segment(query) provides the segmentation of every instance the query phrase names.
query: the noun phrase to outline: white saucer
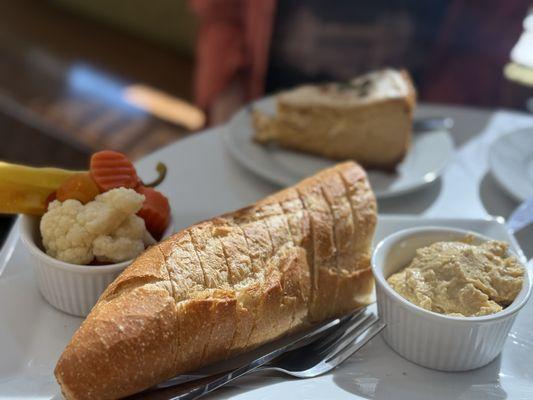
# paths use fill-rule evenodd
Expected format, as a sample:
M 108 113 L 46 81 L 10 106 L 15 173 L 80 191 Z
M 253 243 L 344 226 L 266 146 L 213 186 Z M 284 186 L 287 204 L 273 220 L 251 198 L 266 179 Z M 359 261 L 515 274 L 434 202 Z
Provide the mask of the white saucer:
M 489 154 L 490 171 L 502 188 L 515 199 L 521 202 L 533 197 L 533 127 L 515 131 L 501 137 L 492 143 Z
M 258 175 L 274 183 L 284 186 L 290 186 L 324 168 L 333 165 L 335 161 L 316 156 L 286 150 L 276 147 L 258 145 L 252 140 L 253 130 L 251 119 L 251 107 L 247 107 L 237 113 L 225 127 L 223 137 L 227 148 L 231 155 L 241 164 Z M 385 198 L 395 196 L 416 190 L 432 182 L 439 177 L 453 154 L 453 142 L 450 134 L 445 130 L 414 134 L 410 149 L 404 160 L 399 164 L 396 173 L 387 173 L 379 171 L 368 171 L 369 179 L 377 198 Z M 275 97 L 268 97 L 253 103 L 252 107 L 269 114 L 275 114 Z

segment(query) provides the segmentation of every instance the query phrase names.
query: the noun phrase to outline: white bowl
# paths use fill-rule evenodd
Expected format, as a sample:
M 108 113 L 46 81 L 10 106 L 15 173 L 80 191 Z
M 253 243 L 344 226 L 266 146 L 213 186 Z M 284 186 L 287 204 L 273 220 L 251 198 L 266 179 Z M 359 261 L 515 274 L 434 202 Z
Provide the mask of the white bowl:
M 22 215 L 19 222 L 20 236 L 30 255 L 33 268 L 37 277 L 38 286 L 44 298 L 53 306 L 66 313 L 78 316 L 86 316 L 90 311 L 104 290 L 133 260 L 107 265 L 93 265 L 89 266 L 73 264 L 58 260 L 45 253 L 42 249 L 39 227 L 40 218 Z M 170 236 L 173 231 L 172 219 L 167 229 L 163 235 L 164 238 Z
M 377 303 L 379 316 L 387 325 L 382 334 L 389 346 L 406 359 L 428 368 L 449 371 L 461 371 L 473 369 L 486 365 L 500 354 L 507 336 L 519 310 L 525 305 L 530 295 L 532 283 L 530 274 L 525 266 L 523 287 L 511 305 L 495 314 L 478 317 L 454 317 L 429 311 L 415 305 L 405 299 L 390 287 L 386 279 L 391 275 L 409 264 L 415 255 L 416 249 L 441 241 L 459 240 L 468 235 L 473 235 L 477 244 L 491 239 L 475 233 L 462 230 L 440 227 L 424 227 L 403 230 L 389 236 L 377 245 L 372 258 L 372 267 L 376 282 Z

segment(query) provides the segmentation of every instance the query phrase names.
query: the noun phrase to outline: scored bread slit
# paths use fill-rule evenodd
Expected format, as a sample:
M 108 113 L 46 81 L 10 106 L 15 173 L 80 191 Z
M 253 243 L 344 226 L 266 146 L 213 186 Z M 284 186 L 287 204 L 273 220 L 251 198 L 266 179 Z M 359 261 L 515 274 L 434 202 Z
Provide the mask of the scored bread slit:
M 197 248 L 197 254 L 202 260 L 202 264 L 206 272 L 207 277 L 212 276 L 211 280 L 208 279 L 208 287 L 226 290 L 231 288 L 229 278 L 229 269 L 226 263 L 217 262 L 224 259 L 220 245 L 220 241 L 216 240 L 209 240 L 213 238 L 213 230 L 216 229 L 216 224 L 220 223 L 218 219 L 214 221 L 209 221 L 196 225 L 196 229 L 192 229 L 194 243 Z
M 249 255 L 252 263 L 252 267 L 257 274 L 257 282 L 248 289 L 251 291 L 262 289 L 266 284 L 265 276 L 266 270 L 266 260 L 271 257 L 272 249 L 272 241 L 265 222 L 254 213 L 254 220 L 246 219 L 246 214 L 241 211 L 234 219 L 234 223 L 239 226 L 243 233 L 248 250 Z M 253 317 L 251 327 L 244 342 L 243 348 L 247 349 L 254 346 L 256 344 L 252 342 L 259 323 L 258 319 L 260 314 L 261 298 L 256 298 L 253 307 L 252 315 Z
M 274 271 L 277 281 L 272 291 L 273 296 L 280 296 L 278 305 L 281 318 L 279 318 L 277 326 L 272 327 L 274 332 L 282 330 L 293 322 L 294 313 L 295 299 L 288 296 L 286 292 L 287 289 L 285 280 L 286 276 L 281 264 L 285 257 L 290 257 L 291 253 L 290 246 L 294 247 L 289 225 L 287 219 L 279 202 L 266 200 L 261 204 L 260 211 L 269 217 L 264 219 L 271 237 L 274 252 L 270 260 L 270 264 Z M 290 242 L 286 241 L 290 236 Z
M 265 274 L 264 278 L 263 283 L 266 287 L 266 291 L 267 295 L 262 297 L 259 301 L 258 306 L 258 311 L 265 310 L 265 306 L 268 311 L 268 294 L 276 290 L 269 287 L 270 281 L 269 279 L 271 276 L 267 267 L 269 265 L 269 261 L 273 258 L 277 250 L 275 246 L 275 243 L 268 225 L 267 221 L 270 217 L 263 215 L 259 218 L 259 222 L 263 225 L 268 237 L 270 244 L 270 251 L 267 257 L 262 256 L 262 263 L 264 267 Z M 247 346 L 249 346 L 251 341 L 253 340 L 255 346 L 255 342 L 260 342 L 262 339 L 255 338 L 255 336 L 259 329 L 259 335 L 261 332 L 261 325 L 262 321 L 256 317 L 255 322 L 249 337 Z M 265 311 L 257 314 L 266 315 Z M 256 209 L 256 215 L 259 210 Z
M 349 304 L 353 304 L 353 289 L 351 285 L 358 279 L 358 275 L 353 272 L 356 268 L 359 262 L 357 255 L 353 250 L 355 246 L 355 230 L 353 218 L 353 213 L 350 199 L 348 198 L 346 186 L 339 174 L 334 174 L 331 179 L 324 183 L 324 187 L 326 198 L 331 205 L 334 216 L 334 229 L 337 240 L 339 280 L 336 296 L 337 309 L 341 312 L 350 311 Z
M 277 203 L 282 213 L 282 216 L 285 222 L 286 228 L 289 235 L 290 241 L 293 247 L 295 248 L 299 246 L 295 241 L 293 236 L 290 222 L 288 212 L 283 208 L 282 203 L 278 201 Z M 294 325 L 296 318 L 298 303 L 298 298 L 292 297 L 294 303 L 292 311 L 289 326 L 291 330 Z M 304 292 L 303 291 L 301 286 L 301 282 L 298 282 L 300 289 L 300 293 Z M 288 291 L 288 290 L 284 285 L 284 293 Z M 279 271 L 285 276 L 285 271 Z
M 153 284 L 162 281 L 162 279 L 153 277 L 150 278 L 146 277 L 140 278 L 134 278 L 130 279 L 126 282 L 121 284 L 113 287 L 111 284 L 101 297 L 101 302 L 110 302 L 118 297 L 126 295 L 130 292 L 142 286 L 149 284 Z
M 302 202 L 296 191 L 293 189 L 288 191 L 286 198 L 281 202 L 281 206 L 286 216 L 292 238 L 296 248 L 300 249 L 304 256 L 304 263 L 301 269 L 299 279 L 297 279 L 298 287 L 301 303 L 301 310 L 295 309 L 295 319 L 298 318 L 300 323 L 304 323 L 308 316 L 308 310 L 310 295 L 310 291 L 313 274 L 312 264 L 313 265 L 312 255 L 309 250 L 310 234 L 310 225 L 309 216 L 306 210 L 304 210 Z M 298 321 L 293 320 L 293 324 Z
M 228 260 L 228 255 L 223 242 L 220 238 L 217 238 L 220 244 L 225 261 L 227 269 L 228 277 L 228 285 L 229 283 L 231 289 L 234 290 L 234 283 L 229 261 Z
M 337 237 L 337 233 L 335 227 L 339 221 L 336 220 L 335 214 L 331 203 L 326 193 L 323 185 L 320 185 L 321 194 L 325 201 L 328 206 L 329 210 L 333 223 L 332 235 L 333 239 L 334 250 L 334 254 L 336 273 L 337 274 L 335 287 L 333 295 L 332 306 L 332 310 L 336 309 L 337 302 L 339 291 L 340 277 L 341 273 L 339 265 L 339 242 Z M 334 315 L 334 312 L 331 312 L 330 315 Z
M 168 274 L 169 282 L 171 289 L 171 294 L 174 300 L 177 310 L 178 303 L 180 302 L 177 297 L 176 291 L 175 291 L 171 272 L 168 263 L 168 259 L 160 247 L 157 248 L 163 259 L 165 268 Z M 176 336 L 175 348 L 175 352 L 172 356 L 174 361 L 174 365 L 178 365 L 179 359 L 179 355 L 181 347 L 179 333 Z M 176 332 L 180 332 L 180 325 L 179 318 L 176 318 Z
M 275 253 L 276 250 L 275 247 L 274 243 L 270 230 L 266 221 L 267 217 L 265 217 L 263 216 L 260 220 L 264 226 L 269 238 L 271 247 L 270 248 L 271 250 L 269 254 L 269 257 L 272 257 Z
M 339 169 L 338 175 L 343 183 L 345 190 L 345 197 L 349 203 L 352 216 L 353 226 L 353 234 L 352 239 L 353 245 L 350 249 L 353 255 L 352 269 L 348 273 L 344 280 L 344 287 L 340 296 L 342 304 L 352 304 L 357 307 L 368 303 L 368 297 L 371 293 L 373 289 L 373 279 L 365 279 L 365 276 L 371 277 L 372 275 L 370 264 L 370 252 L 372 233 L 367 240 L 363 240 L 370 232 L 366 231 L 368 226 L 375 227 L 376 219 L 376 205 L 375 198 L 371 192 L 369 194 L 370 187 L 366 179 L 366 175 L 362 169 L 352 170 Z M 344 174 L 357 172 L 358 176 L 354 179 L 350 179 Z M 359 209 L 363 205 L 365 209 Z
M 203 283 L 205 288 L 207 288 L 207 279 L 205 270 L 203 266 L 200 258 L 196 249 L 196 248 L 193 243 L 193 239 L 191 234 L 189 232 L 188 234 L 191 244 L 193 244 L 194 253 L 202 272 L 203 278 Z
M 163 252 L 160 247 L 156 247 L 159 253 L 160 253 L 164 260 L 164 266 L 166 271 L 168 275 L 168 281 L 171 289 L 170 294 L 176 303 L 178 302 L 175 291 L 174 286 L 172 282 L 172 276 L 167 263 L 167 258 L 163 253 Z
M 260 280 L 260 284 L 263 284 L 264 280 L 262 282 L 260 272 L 263 268 L 257 268 L 256 264 L 252 258 L 252 254 L 250 246 L 250 242 L 248 237 L 244 229 L 241 224 L 234 220 L 233 222 L 241 231 L 248 250 L 248 255 L 250 258 L 250 263 L 257 279 Z M 255 304 L 255 308 L 252 314 L 252 325 L 250 329 L 244 342 L 243 348 L 247 348 L 251 337 L 257 323 L 258 312 L 257 311 L 258 304 Z M 263 264 L 263 260 L 260 256 L 259 259 L 260 263 Z
M 344 186 L 345 190 L 345 196 L 349 203 L 351 212 L 353 225 L 354 233 L 352 240 L 356 241 L 357 240 L 356 223 L 356 216 L 354 206 L 352 202 L 351 195 L 350 196 L 351 190 L 349 184 L 341 171 L 337 171 L 338 175 L 340 178 Z
M 230 348 L 233 352 L 238 349 L 240 350 L 246 347 L 248 339 L 257 316 L 256 307 L 247 300 L 245 304 L 246 297 L 238 302 L 236 306 L 240 306 L 240 309 L 236 310 L 237 316 L 237 322 L 243 322 L 239 320 L 239 312 L 242 313 L 242 319 L 245 320 L 248 313 L 252 316 L 251 321 L 244 321 L 244 330 L 241 325 L 239 332 L 235 329 L 231 342 Z M 231 218 L 227 220 L 231 227 L 237 229 L 244 242 L 244 250 L 243 254 L 245 254 L 249 262 L 251 270 L 252 278 L 256 280 L 259 279 L 259 270 L 252 260 L 250 253 L 250 249 L 247 237 L 242 227 Z M 246 291 L 250 289 L 250 283 L 242 290 Z M 247 336 L 243 342 L 240 336 Z M 249 332 L 245 332 L 247 328 Z
M 206 279 L 205 282 L 205 288 L 209 288 L 205 270 L 202 260 L 198 252 L 197 245 L 194 235 L 192 234 L 193 230 L 191 230 L 190 235 L 191 242 L 193 246 L 194 252 L 199 262 L 199 264 L 203 272 L 204 278 Z M 200 360 L 204 361 L 205 355 L 206 350 L 208 346 L 208 345 L 207 341 L 203 344 Z M 208 337 L 209 338 L 211 334 L 210 330 Z M 211 325 L 211 331 L 212 329 L 212 323 Z
M 259 304 L 257 304 L 255 309 L 254 310 L 253 315 L 252 326 L 250 330 L 244 343 L 244 348 L 246 349 L 250 347 L 250 342 L 256 329 L 258 316 L 258 310 Z M 264 283 L 263 281 L 262 284 Z
M 201 260 L 207 275 L 213 277 L 208 283 L 209 290 L 202 295 L 201 302 L 205 303 L 209 317 L 209 325 L 204 334 L 208 339 L 200 360 L 200 364 L 206 364 L 215 359 L 225 358 L 229 351 L 228 347 L 235 329 L 235 309 L 236 299 L 232 284 L 230 280 L 231 275 L 221 241 L 217 237 L 217 231 L 227 229 L 223 218 L 217 218 L 198 224 L 191 231 L 198 256 Z
M 281 202 L 278 202 L 276 203 L 281 211 L 281 213 L 280 215 L 282 216 L 285 223 L 284 225 L 285 225 L 289 238 L 289 239 L 293 246 L 296 246 L 291 230 L 287 214 L 285 210 L 283 208 L 281 204 Z
M 308 209 L 306 203 L 303 198 L 302 194 L 298 188 L 295 188 L 295 192 L 296 192 L 301 203 L 303 211 L 307 214 L 309 222 L 310 236 L 310 242 L 309 247 L 307 250 L 309 257 L 311 261 L 309 265 L 311 274 L 311 278 L 310 293 L 308 303 L 308 309 L 309 317 L 311 318 L 314 311 L 315 304 L 318 287 L 318 274 L 316 262 L 315 257 L 315 245 L 314 247 L 315 236 L 313 220 L 311 211 Z
M 334 305 L 328 297 L 328 293 L 333 293 L 334 289 L 337 284 L 337 277 L 332 257 L 335 251 L 333 241 L 333 237 L 332 228 L 333 220 L 326 202 L 320 190 L 320 182 L 312 178 L 313 184 L 301 191 L 298 189 L 306 209 L 309 210 L 313 235 L 314 261 L 316 288 L 314 299 L 310 311 L 310 318 L 311 322 L 323 320 L 331 316 L 334 310 Z
M 245 346 L 252 328 L 256 314 L 256 305 L 249 301 L 249 291 L 253 289 L 254 279 L 258 279 L 258 273 L 261 269 L 255 265 L 250 255 L 250 250 L 247 238 L 241 226 L 235 222 L 232 217 L 223 217 L 224 226 L 215 231 L 221 242 L 236 298 L 235 309 L 235 327 L 228 347 L 233 351 L 236 349 L 241 349 Z
M 282 270 L 280 263 L 274 263 L 279 273 L 280 282 L 282 290 L 282 304 L 292 309 L 289 323 L 289 327 L 292 327 L 296 310 L 295 306 L 296 304 L 296 299 L 289 296 L 286 292 L 288 290 L 285 285 L 285 271 Z M 283 221 L 282 223 L 289 239 L 290 243 L 287 244 L 293 246 L 291 247 L 295 247 L 295 243 L 293 238 L 287 216 L 280 202 L 274 202 L 269 204 L 269 206 L 274 208 L 273 212 L 274 213 L 270 215 L 270 219 L 279 218 Z M 276 253 L 279 252 L 286 247 L 287 243 L 280 246 Z M 267 222 L 269 229 L 274 229 L 274 226 L 270 227 Z M 291 305 L 291 301 L 295 302 Z
M 228 271 L 228 281 L 233 292 L 235 296 L 234 284 L 231 271 L 230 264 L 228 259 L 228 255 L 225 248 L 224 243 L 219 238 L 218 240 L 220 243 Z M 217 332 L 217 328 L 213 323 L 209 338 L 209 342 L 215 342 L 215 338 L 213 338 L 213 332 Z M 230 344 L 232 343 L 237 328 L 236 323 L 236 318 L 232 325 L 233 331 L 231 335 Z M 230 353 L 232 347 L 228 347 L 225 352 L 224 356 Z M 235 306 L 236 308 L 236 303 Z
M 333 294 L 339 284 L 338 274 L 336 262 L 336 250 L 334 238 L 334 219 L 331 210 L 323 192 L 321 183 L 317 181 L 315 189 L 309 192 L 309 200 L 314 203 L 317 209 L 313 215 L 315 216 L 313 223 L 320 224 L 320 229 L 315 229 L 315 232 L 321 233 L 321 236 L 317 235 L 315 242 L 319 251 L 315 253 L 315 261 L 318 255 L 320 264 L 325 264 L 317 271 L 324 273 L 320 277 L 319 285 L 323 288 L 319 292 L 321 307 L 320 319 L 332 317 L 335 313 L 335 305 L 328 297 L 326 292 L 330 292 L 333 286 Z
M 233 288 L 234 288 L 234 284 L 232 281 L 232 275 L 230 269 L 230 265 L 228 259 L 228 255 L 226 250 L 224 244 L 220 238 L 218 240 L 220 241 L 222 249 L 228 270 L 228 277 L 231 283 Z M 230 346 L 228 349 L 228 353 L 230 353 L 233 348 L 234 341 L 237 330 L 237 325 L 235 322 L 232 337 L 230 342 Z
M 171 272 L 172 286 L 176 286 L 179 291 L 176 295 L 176 306 L 178 317 L 176 321 L 178 332 L 183 332 L 190 328 L 191 325 L 205 327 L 205 322 L 199 323 L 192 318 L 191 310 L 195 310 L 199 308 L 206 309 L 205 305 L 198 304 L 197 293 L 204 291 L 207 286 L 204 271 L 199 257 L 194 246 L 192 236 L 189 231 L 183 231 L 182 235 L 176 234 L 172 242 L 167 240 L 160 245 L 162 249 L 166 249 L 162 253 L 166 260 L 168 268 Z M 191 348 L 191 343 L 196 342 L 198 347 L 202 353 L 207 345 L 207 338 L 202 338 L 200 333 L 204 330 L 199 330 L 200 334 L 196 340 L 189 335 L 182 336 L 178 333 L 179 351 L 175 358 L 176 365 L 179 365 L 189 358 L 191 354 L 198 350 Z
M 208 289 L 208 282 L 206 277 L 206 273 L 201 259 L 199 256 L 194 240 L 193 236 L 188 231 L 187 233 L 189 237 L 190 241 L 192 245 L 193 252 L 195 256 L 202 271 L 202 273 L 204 280 L 204 287 Z
M 261 231 L 265 233 L 265 239 L 268 239 L 270 250 L 267 255 L 261 250 L 261 263 L 266 267 L 264 285 L 266 291 L 258 306 L 264 318 L 258 320 L 256 317 L 248 342 L 248 346 L 252 346 L 257 342 L 263 341 L 267 337 L 277 337 L 281 331 L 285 330 L 286 326 L 291 323 L 293 309 L 290 304 L 292 300 L 286 301 L 282 280 L 282 271 L 279 264 L 281 258 L 285 253 L 279 252 L 288 245 L 287 238 L 290 234 L 288 223 L 279 204 L 275 202 L 269 202 L 267 198 L 254 209 L 255 222 L 262 225 Z M 280 318 L 274 318 L 273 311 L 280 314 Z
M 374 226 L 376 221 L 376 201 L 366 178 L 366 175 L 362 169 L 356 170 L 340 170 L 339 174 L 345 186 L 346 194 L 351 207 L 354 229 L 354 242 L 355 246 L 352 250 L 360 256 L 359 252 L 366 249 L 366 253 L 371 245 L 371 237 L 368 237 L 368 226 Z M 353 184 L 350 183 L 352 179 L 347 178 L 344 174 L 357 172 L 357 177 L 353 180 Z

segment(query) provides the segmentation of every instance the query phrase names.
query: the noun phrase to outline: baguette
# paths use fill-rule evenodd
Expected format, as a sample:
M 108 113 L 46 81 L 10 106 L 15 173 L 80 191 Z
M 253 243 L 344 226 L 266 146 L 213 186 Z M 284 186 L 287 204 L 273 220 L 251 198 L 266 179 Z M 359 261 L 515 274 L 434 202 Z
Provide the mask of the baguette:
M 238 354 L 327 318 L 341 315 L 368 302 L 373 288 L 373 281 L 369 263 L 371 244 L 376 222 L 376 202 L 363 169 L 351 161 L 325 170 L 289 188 L 272 195 L 248 207 L 190 227 L 149 249 L 135 260 L 106 290 L 63 352 L 54 371 L 66 399 L 115 399 L 139 392 L 171 377 Z

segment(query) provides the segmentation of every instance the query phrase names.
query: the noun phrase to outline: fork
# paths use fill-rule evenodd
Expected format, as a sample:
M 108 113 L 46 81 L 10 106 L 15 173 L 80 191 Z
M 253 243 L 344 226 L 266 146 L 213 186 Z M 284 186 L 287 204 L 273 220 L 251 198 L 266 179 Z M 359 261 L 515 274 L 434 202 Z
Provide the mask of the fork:
M 272 362 L 259 367 L 256 371 L 274 370 L 298 378 L 312 378 L 325 374 L 338 366 L 362 347 L 384 328 L 385 324 L 379 320 L 375 314 L 369 312 L 355 316 L 330 334 L 300 349 L 287 352 Z
M 432 131 L 439 130 L 451 130 L 454 125 L 454 120 L 449 117 L 444 117 L 438 116 L 436 117 L 428 117 L 417 119 L 413 122 L 413 130 L 415 133 Z
M 303 347 L 293 348 L 299 345 L 299 341 L 294 342 L 288 350 L 280 356 L 278 351 L 274 351 L 265 355 L 246 365 L 226 373 L 222 373 L 197 380 L 182 385 L 164 389 L 162 393 L 154 392 L 144 393 L 143 398 L 178 400 L 193 400 L 213 391 L 242 376 L 258 371 L 274 370 L 298 378 L 310 378 L 325 374 L 338 366 L 363 346 L 385 327 L 375 314 L 362 310 L 339 324 L 338 328 Z

